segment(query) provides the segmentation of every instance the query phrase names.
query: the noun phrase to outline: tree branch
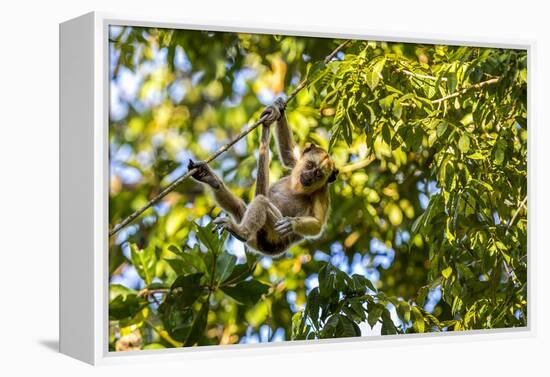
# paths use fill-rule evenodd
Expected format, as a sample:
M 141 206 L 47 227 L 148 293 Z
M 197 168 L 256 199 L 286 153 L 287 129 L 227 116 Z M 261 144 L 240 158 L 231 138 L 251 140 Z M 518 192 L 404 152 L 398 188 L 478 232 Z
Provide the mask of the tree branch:
M 198 169 L 191 169 L 188 172 L 176 179 L 165 188 L 145 205 L 127 217 L 122 221 L 113 227 L 109 232 L 109 237 L 114 235 L 137 218 L 144 212 L 158 202 L 177 187 L 181 183 L 195 173 Z M 262 117 L 250 126 L 246 128 L 233 139 L 219 149 L 205 160 L 206 163 L 209 163 L 225 152 L 235 144 L 263 123 L 267 117 L 267 115 Z M 302 89 L 307 85 L 308 79 L 307 77 L 298 84 L 298 85 L 288 96 L 285 101 L 285 105 L 292 100 L 298 93 Z M 351 41 L 347 40 L 338 46 L 324 59 L 324 64 L 326 64 L 332 60 L 336 54 Z
M 508 224 L 506 230 L 505 234 L 508 235 L 511 228 L 511 227 L 515 221 L 521 209 L 525 207 L 527 209 L 526 205 L 528 196 L 526 195 L 525 197 L 519 205 Z M 507 274 L 511 277 L 513 281 L 515 286 L 519 286 L 520 283 L 515 272 L 515 269 L 507 263 L 505 259 L 503 258 L 502 262 L 505 270 Z
M 434 76 L 427 75 L 415 73 L 404 69 L 398 69 L 398 71 L 410 76 L 419 78 L 423 79 L 438 80 L 438 78 Z M 445 77 L 442 77 L 441 76 L 440 81 L 446 81 L 449 80 Z
M 510 221 L 507 225 L 506 234 L 508 234 L 510 229 L 517 217 L 521 209 L 525 207 L 526 209 L 527 196 L 528 195 L 526 195 L 522 202 L 519 205 L 517 209 L 512 217 Z
M 174 347 L 182 347 L 184 344 L 175 340 L 170 336 L 166 330 L 160 329 L 155 325 L 154 325 L 152 321 L 148 319 L 145 319 L 144 322 L 156 332 L 162 338 L 169 343 Z
M 479 89 L 485 86 L 497 83 L 499 80 L 498 76 L 497 78 L 490 79 L 486 81 L 481 82 L 464 88 L 456 92 L 435 100 L 431 100 L 432 104 L 436 104 L 441 103 L 449 99 L 457 97 L 473 89 Z
M 170 290 L 169 288 L 163 288 L 151 289 L 145 288 L 138 292 L 137 296 L 140 297 L 148 297 L 158 293 L 167 294 L 171 291 Z
M 346 40 L 338 46 L 328 55 L 326 57 L 323 62 L 325 65 L 331 61 L 337 53 L 347 45 L 351 40 Z M 305 79 L 301 81 L 298 85 L 289 95 L 286 100 L 286 104 L 287 103 L 295 97 L 300 90 L 304 88 L 307 84 L 308 80 L 306 77 Z

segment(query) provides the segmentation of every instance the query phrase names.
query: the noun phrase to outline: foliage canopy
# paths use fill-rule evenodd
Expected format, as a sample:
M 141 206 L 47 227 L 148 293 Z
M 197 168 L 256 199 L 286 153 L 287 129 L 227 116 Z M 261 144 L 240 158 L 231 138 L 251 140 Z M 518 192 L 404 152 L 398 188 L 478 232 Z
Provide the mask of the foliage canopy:
M 145 204 L 165 185 L 184 172 L 188 157 L 203 159 L 256 118 L 265 106 L 307 76 L 310 84 L 289 104 L 287 115 L 299 144 L 311 141 L 330 150 L 342 175 L 332 189 L 333 213 L 323 237 L 294 247 L 281 259 L 273 260 L 248 253 L 238 241 L 211 233 L 209 220 L 219 214 L 210 196 L 189 179 L 110 241 L 109 260 L 110 286 L 110 348 L 121 350 L 369 335 L 514 327 L 527 325 L 527 111 L 526 107 L 527 53 L 521 50 L 358 41 L 353 41 L 326 66 L 318 63 L 341 42 L 329 39 L 123 27 L 111 28 L 110 222 L 112 226 Z M 258 134 L 252 133 L 212 164 L 234 192 L 248 201 L 252 198 Z M 286 173 L 276 157 L 271 164 L 271 179 L 277 179 Z

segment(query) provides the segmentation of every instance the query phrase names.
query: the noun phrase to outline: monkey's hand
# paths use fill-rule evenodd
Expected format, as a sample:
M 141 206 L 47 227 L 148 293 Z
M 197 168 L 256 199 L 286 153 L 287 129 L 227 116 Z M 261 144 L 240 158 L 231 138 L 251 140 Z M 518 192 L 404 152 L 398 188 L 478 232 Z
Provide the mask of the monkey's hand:
M 197 170 L 192 176 L 193 178 L 210 186 L 215 189 L 219 189 L 221 186 L 220 180 L 218 178 L 211 170 L 208 165 L 208 164 L 202 161 L 196 162 L 190 159 L 188 165 L 188 171 L 195 169 Z
M 274 230 L 282 237 L 287 237 L 291 235 L 294 231 L 294 228 L 296 223 L 296 219 L 292 217 L 284 217 L 280 219 L 275 223 Z
M 277 98 L 273 104 L 265 108 L 261 114 L 260 118 L 265 116 L 264 125 L 270 125 L 274 122 L 280 119 L 285 110 L 286 106 L 286 102 L 281 98 Z

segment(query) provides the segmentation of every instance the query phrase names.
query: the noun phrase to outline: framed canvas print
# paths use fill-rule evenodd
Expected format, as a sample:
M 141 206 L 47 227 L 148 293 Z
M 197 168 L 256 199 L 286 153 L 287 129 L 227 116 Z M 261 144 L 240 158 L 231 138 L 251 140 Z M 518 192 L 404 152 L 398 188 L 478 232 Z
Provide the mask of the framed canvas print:
M 398 35 L 366 35 L 360 31 L 248 28 L 244 25 L 212 25 L 91 13 L 60 25 L 60 74 L 61 268 L 60 351 L 92 364 L 165 355 L 176 357 L 273 349 L 283 352 L 292 347 L 329 347 L 365 345 L 367 340 L 388 339 L 396 343 L 419 335 L 451 340 L 450 335 L 485 336 L 531 330 L 528 237 L 528 81 L 530 44 L 493 41 L 446 41 Z

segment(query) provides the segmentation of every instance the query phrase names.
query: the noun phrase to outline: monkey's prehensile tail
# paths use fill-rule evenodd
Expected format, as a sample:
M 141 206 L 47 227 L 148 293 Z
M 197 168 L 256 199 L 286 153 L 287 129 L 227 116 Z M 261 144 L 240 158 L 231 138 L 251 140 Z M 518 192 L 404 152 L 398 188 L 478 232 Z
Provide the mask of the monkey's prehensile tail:
M 126 226 L 131 223 L 149 208 L 158 202 L 169 193 L 172 191 L 182 182 L 193 175 L 196 171 L 196 169 L 191 169 L 188 172 L 176 179 L 166 187 L 146 204 L 141 208 L 137 210 L 112 228 L 109 232 L 109 237 L 113 236 Z M 267 117 L 268 116 L 264 115 L 254 123 L 247 127 L 233 139 L 223 146 L 213 154 L 208 157 L 204 162 L 209 163 L 225 152 L 236 143 L 262 124 Z M 285 100 L 285 106 L 289 102 L 296 96 L 298 92 L 306 86 L 308 82 L 308 78 L 307 77 L 299 83 L 293 91 L 289 94 Z M 350 42 L 350 40 L 346 40 L 338 46 L 324 59 L 323 63 L 326 64 L 332 60 L 336 54 Z

